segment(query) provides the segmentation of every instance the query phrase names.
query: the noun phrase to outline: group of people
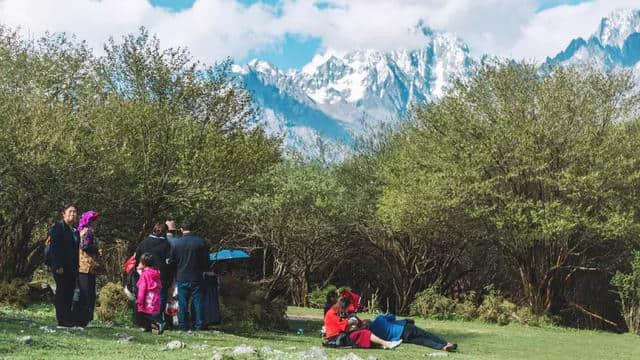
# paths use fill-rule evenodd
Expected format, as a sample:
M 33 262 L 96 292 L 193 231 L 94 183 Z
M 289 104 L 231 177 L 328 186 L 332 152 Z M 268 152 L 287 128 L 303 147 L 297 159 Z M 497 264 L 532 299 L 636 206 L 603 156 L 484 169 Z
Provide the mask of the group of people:
M 215 324 L 220 321 L 217 289 L 217 278 L 210 264 L 207 244 L 202 238 L 194 234 L 190 223 L 184 221 L 179 232 L 174 221 L 155 224 L 150 234 L 139 243 L 131 260 L 132 266 L 128 272 L 130 291 L 135 302 L 133 319 L 147 331 L 156 328 L 161 335 L 169 323 L 166 312 L 168 301 L 175 288 L 178 298 L 178 325 L 181 330 L 205 330 L 208 324 Z M 101 251 L 94 234 L 100 215 L 95 211 L 88 211 L 82 214 L 78 223 L 78 208 L 70 203 L 62 211 L 62 220 L 51 227 L 45 260 L 52 270 L 56 284 L 55 307 L 58 325 L 64 327 L 87 326 L 92 319 L 96 301 L 96 276 L 101 269 L 100 262 Z M 447 351 L 456 351 L 457 345 L 417 327 L 411 319 L 398 320 L 393 314 L 378 315 L 371 323 L 357 318 L 359 296 L 349 291 L 337 292 L 333 291 L 328 294 L 324 312 L 324 341 L 326 346 L 369 348 L 376 345 L 386 349 L 392 349 L 405 342 Z M 74 301 L 74 293 L 80 296 Z
M 412 319 L 399 320 L 392 314 L 379 315 L 370 323 L 359 319 L 356 313 L 359 307 L 354 303 L 359 301 L 358 297 L 350 291 L 343 291 L 340 295 L 335 291 L 330 291 L 327 296 L 327 302 L 324 308 L 324 337 L 325 345 L 333 347 L 351 347 L 370 348 L 375 345 L 380 346 L 385 349 L 393 349 L 404 342 L 452 352 L 457 351 L 457 344 L 449 342 L 416 326 Z
M 174 221 L 155 224 L 150 234 L 139 243 L 133 257 L 135 265 L 128 275 L 133 282 L 134 309 L 134 320 L 148 331 L 155 327 L 160 335 L 170 323 L 166 313 L 168 300 L 173 294 L 172 289 L 176 289 L 178 301 L 178 325 L 181 330 L 204 330 L 208 324 L 214 324 L 220 322 L 217 292 L 217 282 L 209 261 L 208 247 L 204 239 L 194 234 L 190 223 L 184 221 L 179 232 Z M 100 215 L 95 211 L 88 211 L 82 214 L 78 223 L 78 208 L 73 204 L 68 204 L 62 210 L 62 220 L 51 227 L 45 253 L 47 265 L 51 268 L 56 285 L 54 300 L 58 327 L 85 327 L 92 321 L 96 302 L 96 276 L 101 270 L 100 259 L 102 253 L 94 234 Z

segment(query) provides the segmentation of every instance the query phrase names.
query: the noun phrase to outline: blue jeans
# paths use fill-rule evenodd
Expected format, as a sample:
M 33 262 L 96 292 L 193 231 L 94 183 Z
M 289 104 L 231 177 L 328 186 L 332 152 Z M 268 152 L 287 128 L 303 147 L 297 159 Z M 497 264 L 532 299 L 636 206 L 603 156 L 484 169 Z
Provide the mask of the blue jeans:
M 195 330 L 201 330 L 203 326 L 202 309 L 202 301 L 201 297 L 200 281 L 192 281 L 190 282 L 180 282 L 177 284 L 178 292 L 179 311 L 178 313 L 179 325 L 182 330 L 189 330 L 189 325 L 187 321 L 187 315 L 189 308 L 189 302 L 190 298 L 193 303 L 194 314 L 192 314 L 195 320 Z

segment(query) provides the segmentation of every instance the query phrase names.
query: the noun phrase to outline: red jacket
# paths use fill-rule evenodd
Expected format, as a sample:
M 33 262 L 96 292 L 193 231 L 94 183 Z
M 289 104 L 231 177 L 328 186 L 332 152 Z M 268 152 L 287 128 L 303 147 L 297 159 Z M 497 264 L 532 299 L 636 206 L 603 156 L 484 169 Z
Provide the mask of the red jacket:
M 324 323 L 326 335 L 325 334 L 326 338 L 330 338 L 335 336 L 341 333 L 346 331 L 348 327 L 348 319 L 343 319 L 339 317 L 338 311 L 336 306 L 332 306 L 327 312 L 324 319 Z

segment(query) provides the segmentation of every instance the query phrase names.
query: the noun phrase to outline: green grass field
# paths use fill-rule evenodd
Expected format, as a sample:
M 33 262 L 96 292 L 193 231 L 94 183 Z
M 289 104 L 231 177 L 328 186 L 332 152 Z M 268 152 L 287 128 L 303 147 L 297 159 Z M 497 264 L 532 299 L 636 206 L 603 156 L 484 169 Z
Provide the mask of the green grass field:
M 142 332 L 136 328 L 98 323 L 82 331 L 64 331 L 49 332 L 43 327 L 55 328 L 52 306 L 35 306 L 23 311 L 0 307 L 0 358 L 15 359 L 210 359 L 216 351 L 242 344 L 251 345 L 258 349 L 264 346 L 283 351 L 295 358 L 294 354 L 309 350 L 312 346 L 320 346 L 321 310 L 296 308 L 289 309 L 291 331 L 285 332 L 228 333 L 215 331 L 191 334 L 176 332 L 168 332 L 161 336 Z M 640 359 L 640 337 L 628 334 L 622 335 L 600 332 L 551 327 L 543 328 L 527 327 L 519 325 L 498 326 L 474 322 L 459 322 L 416 319 L 416 324 L 440 335 L 448 340 L 459 344 L 459 352 L 447 356 L 451 359 Z M 326 349 L 331 359 L 353 352 L 364 359 L 372 356 L 378 359 L 429 359 L 428 354 L 441 352 L 405 343 L 395 350 Z M 170 340 L 179 340 L 187 344 L 184 349 L 161 351 Z M 33 344 L 25 345 L 18 342 L 17 337 L 32 335 Z M 124 334 L 134 337 L 131 342 L 119 342 L 119 337 Z M 304 329 L 304 335 L 296 335 L 299 328 Z

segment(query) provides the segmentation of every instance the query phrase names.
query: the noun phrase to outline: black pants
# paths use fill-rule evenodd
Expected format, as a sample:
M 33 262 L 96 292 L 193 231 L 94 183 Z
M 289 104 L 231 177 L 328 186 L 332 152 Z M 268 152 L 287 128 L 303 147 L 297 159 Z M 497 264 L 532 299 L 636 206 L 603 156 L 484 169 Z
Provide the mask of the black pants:
M 415 324 L 411 323 L 406 323 L 402 336 L 403 342 L 408 343 L 429 347 L 434 349 L 441 350 L 447 343 L 447 341 L 435 335 L 415 326 Z
M 158 326 L 165 321 L 163 319 L 162 313 L 153 314 L 149 314 L 138 312 L 136 313 L 137 319 L 137 323 L 141 326 L 147 331 L 149 331 L 152 329 L 152 325 L 155 324 Z
M 78 277 L 78 286 L 80 293 L 77 315 L 77 322 L 79 326 L 87 326 L 89 322 L 93 320 L 96 298 L 96 275 L 84 273 L 80 273 Z
M 53 273 L 56 284 L 56 291 L 54 299 L 54 303 L 56 311 L 56 318 L 59 326 L 75 326 L 76 324 L 73 317 L 72 306 L 73 297 L 76 285 L 77 274 L 69 274 L 65 272 L 64 274 Z

